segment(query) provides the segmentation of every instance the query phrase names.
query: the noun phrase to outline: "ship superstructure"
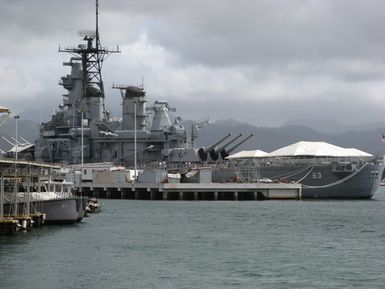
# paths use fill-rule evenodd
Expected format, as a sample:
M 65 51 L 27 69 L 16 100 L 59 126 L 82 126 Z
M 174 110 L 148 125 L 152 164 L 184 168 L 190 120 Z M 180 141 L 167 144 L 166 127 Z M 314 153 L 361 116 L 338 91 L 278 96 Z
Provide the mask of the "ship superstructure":
M 111 162 L 122 165 L 131 166 L 135 163 L 143 164 L 166 161 L 171 162 L 197 162 L 209 160 L 217 160 L 220 153 L 228 154 L 225 146 L 217 147 L 220 142 L 206 149 L 202 148 L 199 152 L 193 147 L 198 131 L 207 121 L 192 123 L 191 134 L 182 126 L 180 116 L 172 120 L 169 113 L 176 111 L 166 101 L 162 100 L 155 101 L 151 106 L 147 105 L 146 93 L 143 86 L 119 85 L 112 86 L 120 91 L 122 98 L 122 117 L 118 120 L 114 120 L 106 109 L 104 86 L 102 78 L 102 68 L 104 59 L 111 54 L 120 52 L 119 48 L 112 50 L 102 47 L 100 41 L 98 23 L 98 1 L 96 1 L 96 30 L 78 32 L 85 42 L 74 48 L 60 48 L 58 51 L 71 54 L 70 61 L 62 63 L 71 69 L 70 74 L 62 77 L 60 83 L 67 92 L 63 96 L 63 102 L 49 122 L 41 124 L 40 136 L 35 145 L 35 156 L 38 161 L 72 164 L 78 164 L 94 162 Z M 244 140 L 231 148 L 231 151 L 245 141 Z M 207 158 L 208 153 L 213 159 Z

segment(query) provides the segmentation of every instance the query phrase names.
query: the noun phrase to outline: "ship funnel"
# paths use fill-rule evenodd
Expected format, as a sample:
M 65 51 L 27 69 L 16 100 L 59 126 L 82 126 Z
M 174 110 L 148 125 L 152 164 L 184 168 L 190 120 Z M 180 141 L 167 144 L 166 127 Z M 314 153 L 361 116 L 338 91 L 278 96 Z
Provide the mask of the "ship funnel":
M 210 157 L 213 161 L 214 161 L 218 160 L 219 156 L 219 152 L 220 152 L 226 148 L 224 147 L 226 147 L 238 139 L 243 135 L 241 134 L 240 134 L 234 138 L 219 148 L 213 148 L 213 149 L 209 151 Z
M 207 148 L 201 147 L 198 151 L 199 158 L 203 161 L 207 161 L 208 157 L 208 152 L 215 148 L 215 147 L 226 139 L 232 135 L 230 133 L 224 137 L 214 144 L 210 146 Z
M 252 137 L 253 137 L 253 134 L 250 134 L 250 135 L 232 147 L 228 149 L 222 149 L 220 152 L 220 156 L 221 154 L 222 159 L 224 159 L 229 156 L 230 153 L 238 147 L 248 140 Z

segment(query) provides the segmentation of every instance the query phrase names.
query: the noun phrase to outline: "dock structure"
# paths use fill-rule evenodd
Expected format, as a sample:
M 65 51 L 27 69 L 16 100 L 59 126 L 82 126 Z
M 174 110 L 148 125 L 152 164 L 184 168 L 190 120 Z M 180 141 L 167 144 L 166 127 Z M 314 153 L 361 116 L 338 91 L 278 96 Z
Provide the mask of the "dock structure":
M 104 166 L 101 166 L 102 170 L 96 169 L 89 165 L 88 167 L 83 169 L 81 174 L 75 171 L 72 177 L 75 188 L 91 198 L 150 200 L 211 200 L 215 201 L 228 200 L 254 200 L 291 199 L 298 200 L 302 198 L 302 189 L 301 184 L 295 183 L 282 183 L 246 181 L 238 180 L 239 181 L 217 182 L 213 181 L 212 169 L 206 167 L 198 169 L 195 174 L 195 181 L 187 182 L 182 182 L 180 173 L 170 173 L 164 169 L 151 169 L 143 170 L 135 179 L 135 173 L 131 170 L 110 170 Z
M 1 217 L 0 220 L 0 235 L 5 234 L 12 234 L 17 232 L 21 226 L 18 220 L 12 219 L 14 218 L 9 218 Z
M 87 193 L 91 196 L 96 198 L 119 199 L 152 200 L 204 200 L 221 201 L 227 200 L 232 201 L 255 200 L 297 200 L 301 199 L 301 184 L 271 183 L 162 183 L 158 184 L 144 183 L 127 183 L 125 184 L 94 184 L 91 186 L 83 186 L 83 192 Z
M 26 183 L 27 193 L 29 193 L 31 186 L 38 186 L 41 176 L 50 176 L 53 174 L 53 170 L 57 170 L 61 168 L 61 165 L 46 164 L 22 160 L 8 159 L 0 159 L 0 233 L 10 233 L 15 232 L 20 229 L 26 229 L 33 226 L 40 226 L 44 221 L 44 215 L 40 212 L 33 209 L 32 203 L 27 200 L 26 205 L 21 212 L 17 202 L 11 205 L 13 206 L 12 211 L 4 212 L 5 202 L 5 192 L 12 192 L 16 194 L 19 190 L 19 186 Z

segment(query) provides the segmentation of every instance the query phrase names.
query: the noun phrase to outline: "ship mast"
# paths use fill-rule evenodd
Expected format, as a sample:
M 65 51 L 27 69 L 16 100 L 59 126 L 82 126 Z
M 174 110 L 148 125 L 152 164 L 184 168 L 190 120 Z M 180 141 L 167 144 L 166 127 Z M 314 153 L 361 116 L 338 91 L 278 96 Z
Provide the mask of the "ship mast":
M 100 48 L 99 30 L 98 24 L 99 20 L 98 22 L 98 17 L 99 11 L 98 13 L 99 5 L 98 0 L 96 0 L 96 23 L 95 21 L 96 25 L 96 42 L 97 48 Z
M 107 57 L 113 53 L 120 53 L 119 47 L 115 50 L 110 50 L 101 46 L 99 34 L 99 5 L 98 0 L 96 0 L 96 31 L 85 30 L 79 31 L 78 35 L 84 38 L 82 39 L 88 43 L 85 45 L 80 45 L 75 48 L 65 48 L 63 49 L 59 48 L 59 52 L 64 52 L 72 54 L 75 60 L 81 60 L 82 67 L 83 92 L 80 110 L 87 114 L 86 99 L 88 97 L 100 97 L 101 101 L 100 102 L 102 114 L 102 120 L 107 120 L 107 114 L 105 104 L 105 97 L 104 86 L 102 76 L 102 70 L 103 62 Z M 89 93 L 88 89 L 95 86 L 98 90 L 97 95 Z M 93 43 L 95 39 L 95 43 Z

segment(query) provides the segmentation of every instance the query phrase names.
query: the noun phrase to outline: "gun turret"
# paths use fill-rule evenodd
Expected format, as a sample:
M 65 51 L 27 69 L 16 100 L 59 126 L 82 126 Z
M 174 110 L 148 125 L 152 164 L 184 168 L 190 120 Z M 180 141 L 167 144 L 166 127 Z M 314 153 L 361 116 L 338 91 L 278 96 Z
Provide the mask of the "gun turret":
M 220 154 L 222 158 L 223 159 L 224 159 L 229 156 L 230 153 L 242 144 L 252 137 L 253 137 L 253 134 L 250 134 L 250 135 L 232 147 L 226 150 L 227 149 L 222 149 L 220 152 Z
M 225 144 L 221 147 L 219 148 L 215 148 L 215 147 L 209 151 L 210 158 L 214 161 L 217 161 L 219 157 L 219 152 L 220 152 L 226 148 L 224 147 L 226 147 L 238 139 L 243 135 L 241 134 L 240 134 Z
M 215 148 L 215 147 L 226 139 L 231 136 L 230 132 L 228 135 L 224 137 L 214 144 L 208 147 L 207 149 L 203 148 L 203 147 L 198 150 L 198 154 L 199 158 L 203 161 L 207 161 L 208 157 L 208 152 Z

